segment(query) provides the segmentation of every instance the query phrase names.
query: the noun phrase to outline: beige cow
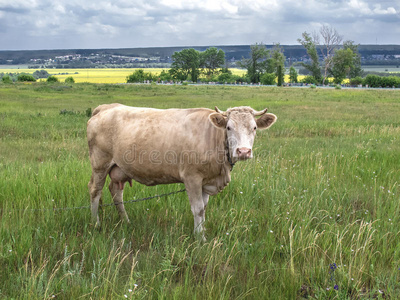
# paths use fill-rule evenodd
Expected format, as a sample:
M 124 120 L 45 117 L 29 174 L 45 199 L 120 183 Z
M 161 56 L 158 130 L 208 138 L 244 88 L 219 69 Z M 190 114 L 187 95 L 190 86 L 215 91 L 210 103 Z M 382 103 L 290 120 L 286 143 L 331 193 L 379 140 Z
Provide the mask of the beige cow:
M 148 108 L 138 108 L 115 104 L 97 106 L 87 125 L 87 134 L 92 174 L 89 184 L 92 218 L 99 227 L 98 207 L 101 193 L 108 174 L 111 179 L 109 189 L 121 218 L 129 222 L 123 203 L 123 188 L 125 183 L 133 180 L 149 186 L 161 184 L 184 183 L 194 217 L 194 231 L 204 237 L 205 210 L 210 196 L 219 193 L 230 182 L 233 165 L 239 160 L 246 160 L 253 156 L 252 148 L 257 129 L 267 129 L 278 119 L 274 114 L 266 113 L 267 109 L 258 112 L 249 107 L 235 107 L 223 112 L 216 107 L 216 111 L 204 108 L 186 109 L 170 109 L 164 110 Z

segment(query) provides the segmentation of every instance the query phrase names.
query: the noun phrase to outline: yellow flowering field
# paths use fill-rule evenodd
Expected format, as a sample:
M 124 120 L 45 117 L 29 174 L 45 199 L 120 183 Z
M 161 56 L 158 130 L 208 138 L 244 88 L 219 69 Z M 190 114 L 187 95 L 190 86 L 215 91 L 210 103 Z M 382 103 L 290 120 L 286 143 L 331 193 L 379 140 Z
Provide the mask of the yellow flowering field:
M 106 83 L 110 84 L 125 83 L 126 81 L 126 77 L 131 74 L 137 69 L 133 68 L 100 68 L 98 69 L 94 68 L 92 69 L 44 69 L 50 74 L 55 76 L 62 82 L 64 82 L 66 78 L 72 76 L 76 83 L 88 82 L 91 83 Z M 0 69 L 0 73 L 24 73 L 33 74 L 37 69 Z M 153 74 L 160 74 L 163 70 L 168 71 L 168 68 L 142 68 L 145 72 L 149 72 Z M 235 75 L 242 76 L 246 74 L 246 70 L 233 68 L 229 70 Z M 285 82 L 289 82 L 289 75 L 285 75 Z M 306 76 L 302 75 L 298 75 L 298 80 L 301 80 Z M 349 82 L 346 79 L 345 82 Z
M 72 76 L 76 83 L 84 82 L 95 83 L 126 83 L 126 77 L 131 74 L 136 70 L 132 68 L 106 68 L 104 69 L 45 69 L 48 73 L 55 76 L 62 82 L 68 77 Z M 26 73 L 30 74 L 34 73 L 38 69 L 0 69 L 0 73 Z M 163 70 L 167 71 L 167 68 L 145 68 L 144 71 L 146 72 L 150 72 L 153 74 L 160 74 Z M 247 72 L 245 70 L 235 69 L 231 69 L 232 73 L 236 75 L 243 75 Z

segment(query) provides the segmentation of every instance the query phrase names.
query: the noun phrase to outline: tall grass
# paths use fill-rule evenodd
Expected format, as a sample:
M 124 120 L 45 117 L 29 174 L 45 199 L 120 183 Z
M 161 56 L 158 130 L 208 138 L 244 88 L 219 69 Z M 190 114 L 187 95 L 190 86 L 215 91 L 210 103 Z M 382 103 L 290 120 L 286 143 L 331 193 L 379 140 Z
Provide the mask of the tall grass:
M 0 85 L 0 276 L 0 296 L 7 299 L 79 299 L 169 299 L 173 298 L 186 299 L 346 299 L 397 298 L 400 294 L 399 196 L 400 192 L 399 93 L 394 91 L 369 91 L 235 87 L 124 86 L 77 84 L 70 88 L 62 88 L 58 85 Z M 269 131 L 259 132 L 254 146 L 255 158 L 251 161 L 238 163 L 234 168 L 230 185 L 219 195 L 211 198 L 206 214 L 207 242 L 199 242 L 192 234 L 193 220 L 186 194 L 182 194 L 126 205 L 132 224 L 122 224 L 114 207 L 104 207 L 100 212 L 103 226 L 101 232 L 94 229 L 88 209 L 56 210 L 52 208 L 89 206 L 87 187 L 90 173 L 85 136 L 86 109 L 112 102 L 161 108 L 176 107 L 227 107 L 249 105 L 256 109 L 267 108 L 278 116 L 278 121 Z M 133 187 L 125 190 L 125 200 L 163 193 L 181 189 L 180 185 L 148 187 L 135 183 Z M 111 197 L 105 187 L 102 203 L 111 203 Z M 59 114 L 63 109 L 71 113 Z M 338 268 L 329 268 L 334 263 Z

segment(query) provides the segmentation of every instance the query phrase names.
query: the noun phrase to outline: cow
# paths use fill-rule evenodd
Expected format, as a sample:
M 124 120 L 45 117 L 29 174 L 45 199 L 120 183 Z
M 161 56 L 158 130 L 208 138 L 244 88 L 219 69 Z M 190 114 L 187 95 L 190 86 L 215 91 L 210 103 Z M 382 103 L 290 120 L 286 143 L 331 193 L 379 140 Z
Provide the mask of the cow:
M 267 109 L 256 111 L 250 107 L 245 106 L 230 108 L 223 112 L 217 107 L 213 110 L 205 108 L 181 109 L 162 109 L 131 107 L 115 103 L 102 105 L 93 110 L 92 116 L 87 123 L 87 136 L 92 174 L 88 185 L 90 196 L 92 217 L 97 227 L 100 226 L 98 208 L 102 189 L 109 174 L 110 180 L 109 189 L 121 219 L 129 222 L 123 203 L 123 189 L 126 182 L 132 184 L 131 180 L 150 186 L 162 184 L 184 183 L 194 218 L 194 232 L 204 238 L 205 211 L 210 196 L 218 194 L 227 186 L 231 179 L 231 172 L 236 162 L 253 158 L 252 147 L 257 130 L 262 130 L 271 127 L 278 118 L 273 114 L 267 113 Z

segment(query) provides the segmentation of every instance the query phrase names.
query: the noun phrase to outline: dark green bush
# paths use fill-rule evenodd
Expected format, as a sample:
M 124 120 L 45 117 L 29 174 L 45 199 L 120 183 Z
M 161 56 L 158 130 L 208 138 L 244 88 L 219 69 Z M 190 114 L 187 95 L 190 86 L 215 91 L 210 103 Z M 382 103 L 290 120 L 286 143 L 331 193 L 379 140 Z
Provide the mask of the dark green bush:
M 302 83 L 309 84 L 314 84 L 316 85 L 320 83 L 315 79 L 315 77 L 309 75 L 309 76 L 304 77 L 301 81 Z
M 49 83 L 55 83 L 59 82 L 58 78 L 54 76 L 49 76 L 51 77 L 48 77 L 46 81 Z
M 21 82 L 36 82 L 36 80 L 32 75 L 28 74 L 19 74 L 17 78 L 18 81 Z
M 366 86 L 368 85 L 369 87 L 378 88 L 385 88 L 400 87 L 400 77 L 394 76 L 382 77 L 377 75 L 369 74 L 368 74 L 364 80 L 363 84 Z
M 143 82 L 148 80 L 151 81 L 156 80 L 151 73 L 147 73 L 142 70 L 144 69 L 138 69 L 132 74 L 128 76 L 127 75 L 126 81 L 127 79 L 127 83 L 138 83 Z
M 2 78 L 2 82 L 6 84 L 8 84 L 13 83 L 13 82 L 10 76 L 6 75 L 3 77 Z
M 75 81 L 73 77 L 71 76 L 70 76 L 65 79 L 65 83 L 71 84 L 75 83 Z
M 272 85 L 276 84 L 276 75 L 273 73 L 265 73 L 261 76 L 260 80 L 263 85 Z
M 363 84 L 363 80 L 362 77 L 358 76 L 354 78 L 351 78 L 350 81 L 350 85 L 353 86 L 357 86 Z

